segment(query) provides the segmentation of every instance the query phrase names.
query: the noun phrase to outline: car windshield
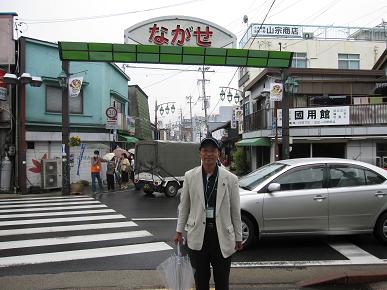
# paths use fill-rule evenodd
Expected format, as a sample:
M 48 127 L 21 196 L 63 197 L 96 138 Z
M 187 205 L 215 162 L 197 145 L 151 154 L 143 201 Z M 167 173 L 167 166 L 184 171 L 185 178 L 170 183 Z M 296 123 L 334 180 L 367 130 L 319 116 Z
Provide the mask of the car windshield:
M 239 187 L 243 188 L 244 189 L 250 190 L 254 188 L 260 183 L 266 179 L 280 171 L 288 165 L 282 163 L 276 162 L 277 163 L 272 163 L 264 166 L 254 171 L 247 175 L 242 177 L 239 181 Z

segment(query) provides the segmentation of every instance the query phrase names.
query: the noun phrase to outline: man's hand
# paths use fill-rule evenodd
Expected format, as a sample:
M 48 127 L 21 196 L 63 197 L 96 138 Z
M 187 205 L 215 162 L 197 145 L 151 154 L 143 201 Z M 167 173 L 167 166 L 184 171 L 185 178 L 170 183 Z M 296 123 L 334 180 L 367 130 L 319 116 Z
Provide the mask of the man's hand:
M 183 241 L 183 238 L 182 233 L 178 232 L 176 232 L 173 238 L 173 240 L 175 243 L 176 244 L 180 243 L 181 245 Z
M 242 241 L 236 241 L 235 246 L 235 250 L 240 251 L 244 248 L 243 247 Z

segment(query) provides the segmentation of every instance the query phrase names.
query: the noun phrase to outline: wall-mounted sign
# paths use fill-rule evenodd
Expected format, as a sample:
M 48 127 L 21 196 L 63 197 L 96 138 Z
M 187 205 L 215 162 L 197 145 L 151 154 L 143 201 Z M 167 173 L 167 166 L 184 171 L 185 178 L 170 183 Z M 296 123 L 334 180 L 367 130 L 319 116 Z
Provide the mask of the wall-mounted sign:
M 236 47 L 236 37 L 233 33 L 218 25 L 208 21 L 194 17 L 182 16 L 165 16 L 147 20 L 130 27 L 124 31 L 125 43 L 130 44 L 150 44 L 164 46 L 187 46 L 225 48 Z
M 255 24 L 251 26 L 252 32 L 252 36 L 257 36 L 278 37 L 283 37 L 302 38 L 302 26 L 286 25 L 262 25 L 262 28 L 260 24 L 259 24 Z
M 289 126 L 316 126 L 339 125 L 349 125 L 349 106 L 342 106 L 340 107 L 323 107 L 303 108 L 299 108 L 289 109 Z M 278 127 L 282 127 L 282 110 L 278 110 Z
M 283 84 L 281 83 L 271 83 L 270 86 L 270 100 L 273 101 L 282 101 L 283 91 Z

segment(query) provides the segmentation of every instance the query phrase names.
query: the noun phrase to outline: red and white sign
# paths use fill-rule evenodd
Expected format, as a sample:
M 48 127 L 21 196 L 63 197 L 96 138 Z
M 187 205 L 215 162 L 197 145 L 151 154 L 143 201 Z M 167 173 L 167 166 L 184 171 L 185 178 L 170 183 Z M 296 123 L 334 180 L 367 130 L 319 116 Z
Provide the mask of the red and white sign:
M 147 20 L 137 24 L 125 30 L 124 36 L 126 44 L 149 44 L 169 46 L 194 46 L 199 47 L 232 48 L 236 48 L 236 36 L 231 32 L 216 24 L 199 18 L 183 16 L 165 16 Z
M 106 116 L 110 119 L 116 119 L 118 114 L 118 112 L 116 108 L 112 106 L 110 108 L 109 106 L 106 110 Z

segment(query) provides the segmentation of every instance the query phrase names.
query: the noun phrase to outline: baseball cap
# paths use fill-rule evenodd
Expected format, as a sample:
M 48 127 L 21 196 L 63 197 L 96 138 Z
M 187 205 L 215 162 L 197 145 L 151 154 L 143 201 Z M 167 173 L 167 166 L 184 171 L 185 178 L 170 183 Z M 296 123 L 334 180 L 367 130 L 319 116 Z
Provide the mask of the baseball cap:
M 208 144 L 212 144 L 217 147 L 220 151 L 221 150 L 221 146 L 219 142 L 214 138 L 210 136 L 211 137 L 207 137 L 202 140 L 200 144 L 199 150 L 204 146 Z

